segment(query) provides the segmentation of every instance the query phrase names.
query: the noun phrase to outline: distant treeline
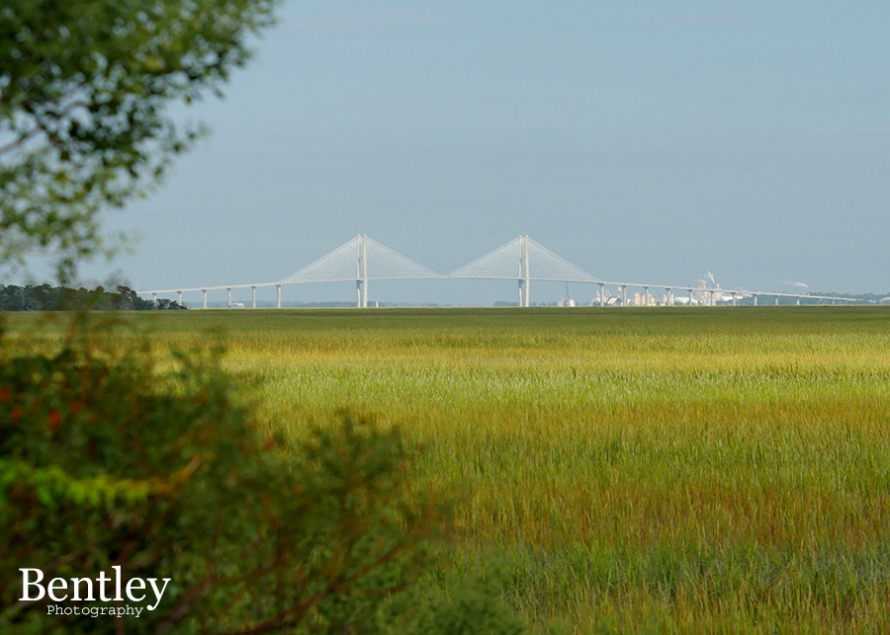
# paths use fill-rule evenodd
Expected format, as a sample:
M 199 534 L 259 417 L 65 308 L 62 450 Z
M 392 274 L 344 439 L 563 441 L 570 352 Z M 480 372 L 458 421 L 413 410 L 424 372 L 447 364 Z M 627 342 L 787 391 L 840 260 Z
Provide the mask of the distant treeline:
M 186 308 L 175 301 L 159 298 L 156 303 L 139 297 L 133 290 L 125 286 L 118 286 L 116 291 L 107 291 L 101 286 L 94 289 L 58 287 L 44 284 L 37 286 L 0 285 L 0 311 L 56 311 L 80 309 L 97 310 L 177 310 Z

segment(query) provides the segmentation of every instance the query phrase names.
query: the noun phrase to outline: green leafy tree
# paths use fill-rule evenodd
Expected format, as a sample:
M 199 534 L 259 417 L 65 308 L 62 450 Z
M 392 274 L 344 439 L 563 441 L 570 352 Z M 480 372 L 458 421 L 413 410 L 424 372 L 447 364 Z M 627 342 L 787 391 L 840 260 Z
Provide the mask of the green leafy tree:
M 158 368 L 148 346 L 121 350 L 122 340 L 93 330 L 85 313 L 76 312 L 71 335 L 57 353 L 46 354 L 46 339 L 29 348 L 25 337 L 11 346 L 0 337 L 0 632 L 21 635 L 52 633 L 442 633 L 518 633 L 522 628 L 489 590 L 427 593 L 416 583 L 434 562 L 430 556 L 448 522 L 437 495 L 410 482 L 411 449 L 396 430 L 379 430 L 370 419 L 343 414 L 338 424 L 317 428 L 300 443 L 264 431 L 215 356 L 175 354 L 176 371 Z M 79 261 L 103 250 L 97 213 L 106 207 L 118 207 L 157 183 L 172 160 L 193 142 L 200 130 L 179 130 L 165 113 L 168 105 L 218 91 L 232 71 L 249 59 L 248 39 L 272 22 L 273 0 L 5 0 L 0 5 L 0 263 L 19 262 L 35 250 L 57 258 L 59 282 L 72 279 Z M 38 568 L 49 578 L 93 577 L 118 565 L 126 578 L 171 578 L 160 605 L 138 618 L 48 614 L 46 600 L 23 600 L 21 568 Z M 9 294 L 24 307 L 57 301 L 57 291 L 48 286 Z M 130 290 L 118 289 L 121 303 L 138 301 Z
M 396 430 L 379 430 L 370 419 L 343 415 L 339 425 L 316 429 L 302 444 L 263 434 L 252 420 L 250 408 L 240 404 L 232 381 L 220 371 L 217 359 L 178 355 L 179 368 L 171 374 L 157 373 L 145 352 L 130 350 L 111 360 L 74 344 L 56 355 L 17 356 L 0 360 L 0 574 L 0 633 L 89 633 L 115 629 L 132 633 L 176 631 L 186 633 L 373 632 L 380 607 L 418 578 L 446 517 L 432 492 L 412 492 L 406 464 L 411 452 Z M 170 577 L 172 582 L 159 607 L 138 617 L 97 618 L 47 614 L 51 600 L 23 601 L 21 568 L 40 568 L 46 579 L 94 576 L 117 565 L 127 578 Z
M 165 112 L 170 103 L 194 101 L 209 92 L 218 93 L 233 70 L 249 60 L 249 37 L 272 23 L 275 0 L 4 0 L 0 5 L 0 253 L 0 261 L 18 261 L 38 249 L 55 256 L 62 282 L 71 278 L 78 260 L 103 249 L 97 215 L 102 208 L 119 207 L 157 182 L 174 157 L 189 147 L 201 130 L 178 128 Z
M 155 302 L 140 298 L 132 289 L 119 285 L 116 291 L 107 291 L 101 286 L 94 289 L 74 288 L 45 285 L 20 287 L 15 285 L 0 285 L 0 311 L 45 311 L 80 310 L 180 310 L 186 308 L 175 301 L 162 298 Z

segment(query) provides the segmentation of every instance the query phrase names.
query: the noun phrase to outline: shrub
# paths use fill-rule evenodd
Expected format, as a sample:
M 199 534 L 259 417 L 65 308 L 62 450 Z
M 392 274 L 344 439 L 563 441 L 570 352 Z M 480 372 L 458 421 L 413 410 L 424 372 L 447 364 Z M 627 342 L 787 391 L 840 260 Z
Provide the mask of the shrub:
M 219 351 L 209 355 L 175 353 L 176 371 L 162 374 L 145 351 L 116 356 L 98 352 L 85 345 L 71 344 L 55 355 L 0 356 L 0 632 L 13 633 L 157 632 L 218 633 L 317 632 L 369 632 L 379 627 L 381 615 L 403 605 L 392 600 L 420 576 L 447 517 L 435 493 L 412 494 L 406 466 L 412 452 L 396 429 L 380 430 L 370 418 L 344 413 L 337 425 L 318 427 L 300 444 L 260 432 L 252 421 L 252 409 L 236 397 L 234 382 L 220 370 Z M 111 578 L 113 565 L 121 567 L 123 580 L 146 578 L 171 579 L 158 605 L 138 616 L 48 615 L 49 605 L 77 606 L 78 602 L 23 601 L 21 568 L 40 568 L 47 582 L 52 578 L 96 578 L 102 570 Z M 150 606 L 154 595 L 141 602 L 79 603 L 83 606 Z

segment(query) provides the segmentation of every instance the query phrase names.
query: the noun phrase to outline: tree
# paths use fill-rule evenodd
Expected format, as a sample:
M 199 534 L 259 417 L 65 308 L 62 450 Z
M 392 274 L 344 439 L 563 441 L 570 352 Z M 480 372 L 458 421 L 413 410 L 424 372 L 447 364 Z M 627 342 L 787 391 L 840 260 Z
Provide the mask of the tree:
M 54 311 L 77 310 L 114 310 L 118 311 L 141 310 L 181 310 L 187 308 L 175 301 L 162 299 L 155 302 L 140 298 L 136 292 L 125 286 L 118 285 L 116 291 L 107 291 L 101 286 L 90 290 L 83 288 L 75 289 L 44 284 L 36 287 L 32 286 L 19 287 L 14 285 L 5 286 L 0 284 L 0 311 Z
M 378 430 L 369 419 L 343 415 L 341 424 L 316 430 L 299 445 L 280 436 L 263 434 L 214 357 L 178 356 L 179 368 L 172 375 L 159 374 L 142 352 L 128 351 L 117 360 L 75 343 L 54 356 L 34 355 L 0 359 L 0 630 L 4 633 L 90 633 L 113 629 L 133 633 L 317 633 L 372 632 L 375 616 L 387 599 L 416 580 L 426 560 L 426 545 L 441 529 L 442 516 L 432 492 L 413 492 L 405 464 L 411 453 L 396 430 Z M 124 580 L 168 577 L 172 584 L 153 607 L 151 601 L 124 601 L 144 609 L 137 618 L 125 614 L 96 620 L 96 616 L 53 613 L 54 606 L 92 610 L 122 606 L 120 602 L 54 602 L 47 596 L 26 602 L 21 569 L 40 569 L 45 579 L 95 576 L 120 566 Z
M 104 248 L 96 214 L 105 207 L 119 207 L 158 183 L 173 158 L 191 145 L 202 129 L 179 129 L 165 111 L 174 102 L 192 103 L 208 92 L 218 94 L 233 70 L 249 59 L 248 38 L 273 23 L 274 0 L 3 0 L 0 9 L 0 262 L 23 262 L 24 256 L 37 250 L 54 256 L 62 283 L 71 278 L 79 259 L 96 254 Z
M 127 349 L 127 341 L 94 330 L 86 312 L 75 312 L 70 336 L 55 354 L 23 337 L 11 345 L 0 337 L 0 632 L 17 634 L 121 632 L 240 633 L 518 633 L 522 628 L 488 591 L 426 601 L 411 585 L 420 577 L 443 518 L 434 492 L 417 490 L 406 464 L 414 452 L 395 430 L 379 430 L 369 420 L 343 415 L 340 425 L 316 429 L 302 444 L 262 427 L 217 358 L 175 353 L 175 363 L 156 364 L 149 345 Z M 56 256 L 60 283 L 74 275 L 78 261 L 102 250 L 97 213 L 106 206 L 118 207 L 159 181 L 173 158 L 191 145 L 199 130 L 179 130 L 165 113 L 166 106 L 218 91 L 232 70 L 248 60 L 247 38 L 272 22 L 273 0 L 5 0 L 0 7 L 0 263 L 19 260 L 36 250 Z M 46 578 L 90 578 L 117 567 L 128 591 L 133 580 L 169 578 L 172 586 L 141 619 L 118 614 L 111 622 L 83 613 L 50 613 L 50 598 L 25 596 L 21 569 L 39 569 Z M 101 596 L 86 609 L 121 609 L 121 602 Z M 41 302 L 52 301 L 52 287 L 36 289 Z M 118 289 L 124 300 L 137 301 L 133 292 Z M 144 594 L 127 608 L 145 608 Z

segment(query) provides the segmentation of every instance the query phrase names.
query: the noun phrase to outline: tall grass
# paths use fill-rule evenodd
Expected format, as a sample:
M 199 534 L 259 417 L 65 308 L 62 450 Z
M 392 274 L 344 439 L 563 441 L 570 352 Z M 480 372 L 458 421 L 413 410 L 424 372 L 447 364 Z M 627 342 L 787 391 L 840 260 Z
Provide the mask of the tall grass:
M 258 381 L 262 421 L 294 435 L 345 406 L 375 414 L 383 423 L 400 425 L 424 450 L 415 469 L 419 488 L 430 482 L 460 491 L 458 548 L 443 555 L 440 575 L 451 580 L 480 573 L 502 577 L 508 598 L 539 632 L 890 632 L 890 329 L 890 313 L 882 308 L 784 308 L 604 310 L 213 311 L 161 316 L 154 324 L 158 345 L 203 346 L 212 327 L 226 328 L 231 371 Z M 21 332 L 30 318 L 16 316 L 10 325 Z

